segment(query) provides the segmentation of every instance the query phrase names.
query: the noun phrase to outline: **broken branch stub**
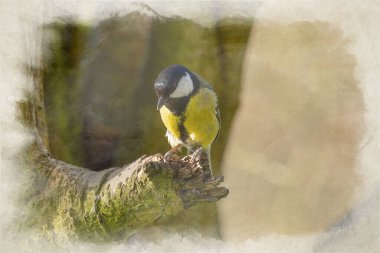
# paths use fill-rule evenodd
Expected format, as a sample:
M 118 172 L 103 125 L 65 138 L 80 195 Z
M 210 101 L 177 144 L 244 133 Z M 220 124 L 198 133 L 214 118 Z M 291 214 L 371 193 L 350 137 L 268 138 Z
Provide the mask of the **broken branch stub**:
M 176 191 L 183 203 L 185 208 L 188 208 L 198 203 L 205 202 L 212 202 L 217 201 L 227 196 L 229 191 L 226 187 L 217 187 L 224 180 L 224 176 L 213 177 L 210 168 L 207 157 L 205 153 L 202 153 L 194 157 L 188 155 L 181 158 L 177 156 L 172 156 L 168 163 L 170 167 L 174 170 L 174 182 Z

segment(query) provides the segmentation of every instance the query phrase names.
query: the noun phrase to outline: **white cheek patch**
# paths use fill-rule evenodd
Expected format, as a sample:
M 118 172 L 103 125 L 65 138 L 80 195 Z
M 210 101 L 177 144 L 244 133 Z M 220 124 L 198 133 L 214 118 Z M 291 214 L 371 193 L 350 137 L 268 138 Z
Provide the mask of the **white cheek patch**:
M 174 98 L 178 98 L 188 96 L 193 90 L 193 83 L 191 78 L 189 74 L 186 71 L 186 75 L 181 78 L 175 90 L 171 93 L 169 97 Z

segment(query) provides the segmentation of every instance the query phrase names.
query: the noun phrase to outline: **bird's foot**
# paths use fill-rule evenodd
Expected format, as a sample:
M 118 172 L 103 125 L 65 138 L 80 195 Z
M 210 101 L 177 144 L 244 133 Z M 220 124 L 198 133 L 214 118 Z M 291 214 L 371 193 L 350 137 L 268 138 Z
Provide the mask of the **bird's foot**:
M 200 161 L 202 157 L 203 149 L 201 146 L 200 148 L 199 148 L 196 150 L 195 151 L 192 155 L 191 158 L 190 163 L 193 163 L 198 160 L 199 161 Z
M 164 157 L 164 161 L 168 163 L 169 161 L 173 160 L 178 159 L 178 157 L 177 153 L 179 152 L 181 145 L 179 144 L 175 146 L 172 149 L 165 153 Z

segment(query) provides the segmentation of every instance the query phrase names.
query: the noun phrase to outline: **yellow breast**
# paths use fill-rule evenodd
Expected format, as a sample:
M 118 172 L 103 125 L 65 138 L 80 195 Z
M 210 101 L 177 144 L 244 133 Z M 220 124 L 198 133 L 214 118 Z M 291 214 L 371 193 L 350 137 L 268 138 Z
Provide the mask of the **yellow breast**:
M 186 119 L 184 125 L 192 141 L 204 147 L 208 147 L 213 142 L 217 135 L 219 130 L 219 123 L 218 119 L 216 115 L 216 110 L 217 100 L 214 92 L 210 90 L 205 88 L 201 88 L 199 92 L 194 96 L 190 100 L 187 106 L 185 114 Z
M 180 121 L 180 117 L 173 114 L 166 106 L 162 106 L 160 110 L 161 118 L 164 124 L 169 131 L 172 135 L 172 136 L 178 140 L 180 140 L 180 132 L 179 127 Z
M 217 98 L 214 92 L 206 88 L 201 88 L 190 100 L 184 113 L 185 119 L 183 123 L 189 138 L 189 145 L 199 145 L 203 147 L 209 147 L 217 136 L 219 129 L 219 121 L 216 115 Z M 164 105 L 160 110 L 162 120 L 167 128 L 175 138 L 180 139 L 180 134 L 179 125 L 181 121 L 181 118 L 171 113 Z

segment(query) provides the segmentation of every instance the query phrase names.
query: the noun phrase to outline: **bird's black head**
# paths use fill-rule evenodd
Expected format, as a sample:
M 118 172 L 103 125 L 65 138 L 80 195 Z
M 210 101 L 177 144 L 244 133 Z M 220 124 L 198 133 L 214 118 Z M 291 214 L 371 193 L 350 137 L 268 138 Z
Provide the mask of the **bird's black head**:
M 199 86 L 199 80 L 190 70 L 183 66 L 178 64 L 176 64 L 166 68 L 160 72 L 155 82 L 154 88 L 159 100 L 158 99 L 157 109 L 160 109 L 164 105 L 168 103 L 172 103 L 178 100 L 182 100 L 187 98 L 197 90 Z

